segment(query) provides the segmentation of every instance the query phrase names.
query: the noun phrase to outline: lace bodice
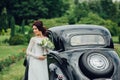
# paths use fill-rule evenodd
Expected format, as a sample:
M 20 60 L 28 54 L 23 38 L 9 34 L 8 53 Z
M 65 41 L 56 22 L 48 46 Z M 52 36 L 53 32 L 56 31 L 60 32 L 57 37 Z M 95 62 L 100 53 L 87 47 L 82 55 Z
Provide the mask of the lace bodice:
M 42 55 L 47 53 L 46 49 L 45 49 L 38 44 L 43 40 L 41 39 L 45 39 L 44 38 L 36 37 L 32 37 L 29 43 L 28 47 L 26 51 L 27 55 L 31 56 L 32 57 L 37 58 Z M 45 36 L 45 38 L 46 38 L 46 37 Z

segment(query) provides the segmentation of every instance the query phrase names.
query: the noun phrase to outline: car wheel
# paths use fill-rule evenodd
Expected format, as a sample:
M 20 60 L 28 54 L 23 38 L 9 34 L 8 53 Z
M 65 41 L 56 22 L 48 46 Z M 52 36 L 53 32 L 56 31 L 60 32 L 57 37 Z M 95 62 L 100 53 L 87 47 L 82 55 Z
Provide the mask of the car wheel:
M 114 66 L 113 68 L 113 64 L 110 58 L 110 56 L 105 54 L 106 53 L 95 51 L 97 52 L 93 51 L 92 52 L 84 53 L 81 57 L 79 62 L 81 71 L 87 76 L 91 78 L 102 77 L 110 77 L 113 72 Z

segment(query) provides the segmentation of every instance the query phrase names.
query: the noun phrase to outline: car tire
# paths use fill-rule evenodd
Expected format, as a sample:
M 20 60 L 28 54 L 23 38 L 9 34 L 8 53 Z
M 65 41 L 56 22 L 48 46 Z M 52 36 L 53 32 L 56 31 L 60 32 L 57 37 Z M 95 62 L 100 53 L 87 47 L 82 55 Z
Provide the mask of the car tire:
M 114 67 L 112 61 L 113 60 L 111 60 L 109 55 L 104 54 L 104 52 L 96 51 L 90 51 L 92 52 L 85 53 L 80 57 L 79 64 L 81 71 L 87 76 L 91 78 L 106 77 L 110 77 L 112 75 Z

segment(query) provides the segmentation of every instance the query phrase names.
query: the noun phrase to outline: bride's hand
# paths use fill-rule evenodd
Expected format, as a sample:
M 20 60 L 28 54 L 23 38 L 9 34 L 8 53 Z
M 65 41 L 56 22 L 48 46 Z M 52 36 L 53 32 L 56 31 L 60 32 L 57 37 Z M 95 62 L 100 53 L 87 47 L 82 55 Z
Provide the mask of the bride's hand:
M 39 60 L 43 60 L 46 59 L 46 56 L 39 56 L 38 58 Z

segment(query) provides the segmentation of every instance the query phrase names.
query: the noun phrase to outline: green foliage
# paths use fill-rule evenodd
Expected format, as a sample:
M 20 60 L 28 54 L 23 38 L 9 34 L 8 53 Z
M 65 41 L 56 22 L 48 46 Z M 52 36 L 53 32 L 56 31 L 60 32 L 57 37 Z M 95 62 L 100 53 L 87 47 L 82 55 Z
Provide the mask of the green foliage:
M 74 15 L 71 15 L 75 17 L 71 18 L 68 16 L 70 19 L 69 18 L 70 23 L 75 23 L 76 21 L 76 17 L 77 19 L 77 23 L 80 19 L 81 21 L 81 17 L 86 17 L 84 15 L 87 13 L 91 12 L 95 13 L 104 19 L 110 19 L 112 21 L 117 22 L 118 25 L 120 25 L 120 15 L 119 17 L 120 11 L 120 7 L 119 9 L 120 2 L 116 1 L 116 3 L 111 0 L 83 0 L 85 1 L 81 0 L 83 1 L 78 0 L 74 0 L 75 2 L 74 6 L 76 6 L 71 8 L 73 8 L 73 12 L 71 12 L 69 13 Z
M 112 0 L 92 0 L 94 1 L 89 1 L 89 3 L 88 3 L 90 11 L 91 11 L 98 14 L 100 16 L 104 19 L 110 19 L 115 21 L 116 14 L 117 14 L 117 10 L 116 6 L 113 2 Z M 119 15 L 117 15 L 117 16 L 118 16 Z
M 21 33 L 21 27 L 19 25 L 15 25 L 15 34 L 20 33 Z
M 84 24 L 90 24 L 103 25 L 105 21 L 103 20 L 105 19 L 103 19 L 96 14 L 95 14 L 91 12 L 87 14 L 89 15 L 88 16 L 81 18 L 81 20 L 77 23 Z
M 26 37 L 27 41 L 26 40 L 27 44 L 30 40 L 32 36 L 33 38 L 33 34 L 31 33 L 27 34 L 26 33 L 24 37 Z
M 63 15 L 63 13 L 65 13 L 65 11 L 69 9 L 69 3 L 64 3 L 65 1 L 62 0 L 53 0 L 51 1 L 51 0 L 44 0 L 44 4 L 46 4 L 45 6 L 46 6 L 47 9 L 48 9 L 48 15 L 47 15 L 47 18 L 54 18 L 54 17 L 59 17 Z M 67 1 L 66 2 L 67 2 Z
M 6 7 L 9 14 L 9 15 L 13 15 L 15 18 L 17 24 L 21 24 L 23 19 L 25 19 L 26 23 L 25 21 L 26 24 L 28 20 L 31 19 L 47 18 L 59 17 L 63 15 L 69 8 L 69 0 L 65 1 L 67 0 L 11 0 L 6 2 L 6 0 L 3 1 L 5 7 Z
M 61 18 L 57 18 L 47 19 L 41 19 L 43 22 L 45 27 L 49 28 L 52 27 L 57 26 L 64 25 L 68 24 L 68 20 L 67 17 L 59 17 Z
M 91 11 L 95 13 L 101 14 L 102 12 L 103 14 L 101 5 L 100 0 L 92 0 L 94 1 L 90 1 L 88 5 L 90 10 Z
M 17 63 L 10 65 L 12 66 L 7 67 L 0 72 L 0 80 L 23 80 L 23 74 L 24 76 L 25 67 L 21 64 L 23 64 L 23 59 L 20 60 L 16 62 Z
M 24 68 L 23 63 L 23 59 L 25 55 L 26 47 L 26 45 L 18 45 L 14 46 L 6 45 L 8 46 L 4 45 L 0 45 L 0 67 L 1 65 L 1 64 L 8 65 L 10 61 L 11 62 L 15 62 L 13 63 L 12 63 L 8 66 L 5 67 L 4 65 L 4 69 L 3 67 L 1 72 L 0 70 L 0 80 L 22 80 L 24 73 L 25 66 Z M 4 38 L 5 39 L 8 37 L 5 38 L 6 34 L 5 36 L 0 36 L 0 40 Z M 5 62 L 6 63 L 1 63 L 1 62 Z M 12 58 L 14 59 L 11 59 Z
M 68 23 L 70 24 L 74 24 L 78 22 L 81 18 L 87 16 L 88 10 L 87 12 L 88 9 L 84 6 L 88 6 L 87 5 L 83 3 L 84 4 L 81 4 L 77 3 L 75 7 L 72 8 L 75 8 L 68 13 L 70 15 L 66 16 L 68 17 Z M 74 2 L 76 3 L 77 0 Z
M 10 45 L 16 45 L 25 44 L 27 42 L 27 38 L 22 34 L 17 34 L 14 36 L 10 37 L 9 42 Z
M 14 15 L 16 18 L 15 19 L 17 23 L 21 24 L 22 20 L 25 19 L 27 20 L 32 18 L 37 19 L 41 17 L 41 16 L 44 17 L 47 15 L 47 9 L 43 4 L 43 0 L 29 0 L 25 1 L 27 0 L 22 0 L 14 2 L 14 0 L 11 0 L 13 1 L 9 1 L 11 2 L 8 4 L 12 6 L 10 7 L 6 7 L 8 8 L 8 12 L 12 15 Z M 13 5 L 10 4 L 15 4 Z
M 0 38 L 0 47 L 2 45 L 6 45 L 8 42 L 9 36 L 7 34 L 7 36 L 5 35 L 1 35 Z
M 68 23 L 71 24 L 75 24 L 77 21 L 77 16 L 76 18 L 74 13 L 70 13 L 72 14 L 68 15 Z
M 110 20 L 114 19 L 114 15 L 116 14 L 116 8 L 112 1 L 113 0 L 101 0 L 100 3 L 101 4 L 102 12 L 103 12 L 105 16 L 101 16 L 106 19 L 107 18 L 108 19 L 112 19 Z M 106 6 L 106 4 L 107 4 L 107 5 Z
M 114 20 L 118 25 L 119 27 L 120 25 L 120 9 L 115 16 Z
M 32 27 L 24 25 L 25 26 L 15 25 L 15 34 L 19 33 L 24 34 L 22 33 L 27 34 L 28 34 L 29 31 Z
M 107 27 L 109 29 L 112 35 L 113 36 L 117 36 L 119 34 L 118 31 L 118 27 L 116 23 L 110 20 L 106 20 L 104 24 L 106 28 Z
M 16 62 L 23 58 L 25 53 L 18 53 L 20 54 L 10 56 L 7 58 L 0 61 L 0 71 L 3 71 L 1 70 L 5 68 L 6 67 L 7 67 Z
M 90 14 L 89 12 L 87 17 L 80 18 L 82 19 L 77 23 L 80 24 L 89 24 L 102 25 L 109 29 L 112 35 L 113 36 L 117 36 L 119 34 L 118 29 L 118 27 L 116 23 L 110 20 L 105 20 L 98 16 L 98 15 L 91 12 Z
M 5 30 L 3 28 L 0 33 L 0 35 L 5 35 Z
M 30 39 L 33 35 L 32 33 L 34 32 L 32 30 L 30 26 L 24 26 L 24 34 L 22 33 L 22 26 L 16 25 L 15 28 L 16 29 L 15 32 L 16 35 L 12 37 L 12 40 L 14 40 L 15 43 L 11 45 L 25 44 L 25 43 L 29 42 Z M 9 44 L 11 40 L 11 38 L 9 39 Z M 17 40 L 20 40 L 20 41 L 17 41 Z M 19 39 L 18 37 L 20 37 Z M 22 39 L 20 39 L 21 37 Z M 19 36 L 17 37 L 17 36 Z M 22 41 L 22 42 L 21 42 Z

